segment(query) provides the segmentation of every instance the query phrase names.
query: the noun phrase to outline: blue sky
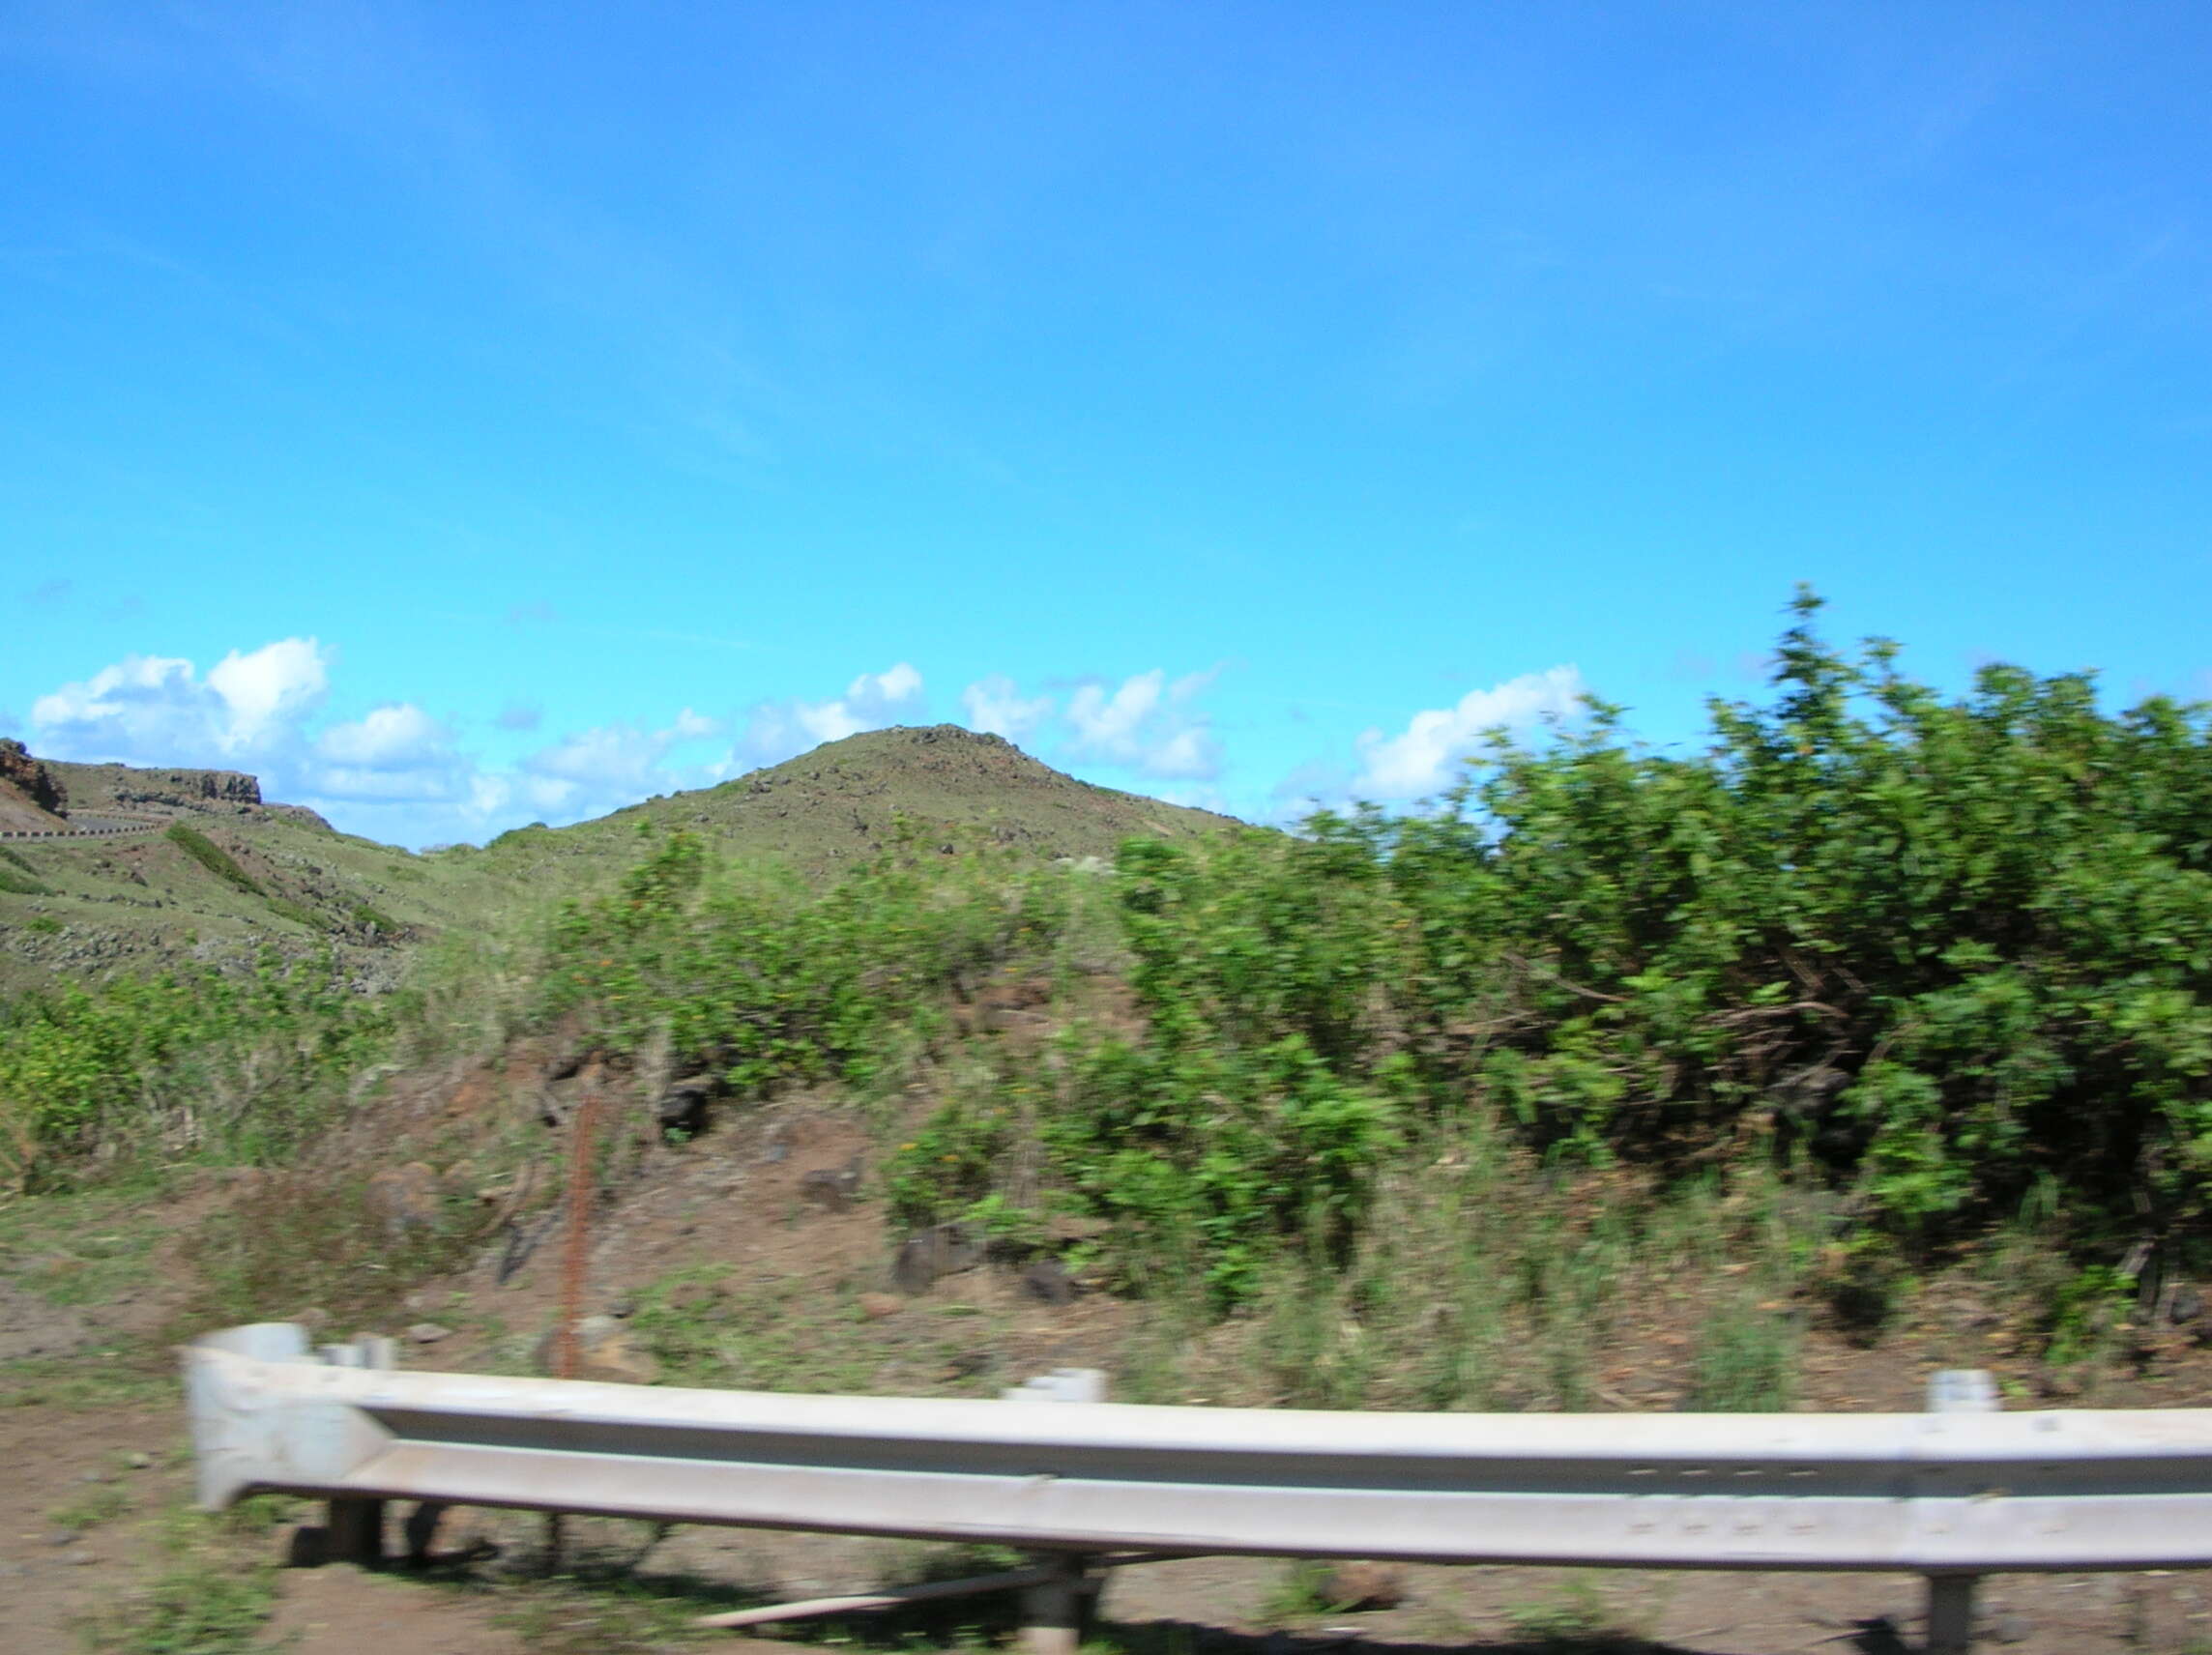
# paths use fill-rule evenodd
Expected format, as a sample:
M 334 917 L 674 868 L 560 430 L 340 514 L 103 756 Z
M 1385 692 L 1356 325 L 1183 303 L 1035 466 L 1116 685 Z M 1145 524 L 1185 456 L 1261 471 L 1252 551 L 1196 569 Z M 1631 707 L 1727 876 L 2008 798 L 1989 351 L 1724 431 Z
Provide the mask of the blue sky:
M 1276 820 L 1307 798 L 1410 800 L 1441 786 L 1482 724 L 1531 722 L 1592 688 L 1659 742 L 1694 739 L 1707 694 L 1755 695 L 1793 581 L 1819 587 L 1834 634 L 1901 637 L 1908 670 L 1954 688 L 1984 659 L 2100 672 L 2113 701 L 2212 690 L 2212 11 L 2198 5 L 849 5 L 137 4 L 0 0 L 0 728 L 55 756 L 240 767 L 355 830 L 417 846 L 590 815 L 884 722 L 968 721 L 1096 781 Z

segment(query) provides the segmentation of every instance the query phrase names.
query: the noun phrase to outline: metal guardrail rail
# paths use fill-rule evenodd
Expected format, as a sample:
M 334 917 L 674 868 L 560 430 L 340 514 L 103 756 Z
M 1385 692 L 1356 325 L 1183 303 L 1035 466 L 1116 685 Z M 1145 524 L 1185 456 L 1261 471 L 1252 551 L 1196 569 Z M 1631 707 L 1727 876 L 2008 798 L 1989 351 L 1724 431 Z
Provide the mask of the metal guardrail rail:
M 113 838 L 134 834 L 163 830 L 169 824 L 163 819 L 119 819 L 112 817 L 87 818 L 85 826 L 59 829 L 0 829 L 0 841 L 43 843 L 68 843 Z
M 1995 1412 L 1971 1375 L 1920 1414 L 1545 1415 L 1360 1413 L 1127 1406 L 1018 1408 L 988 1401 L 785 1395 L 387 1371 L 390 1342 L 330 1348 L 318 1362 L 297 1326 L 259 1323 L 204 1338 L 186 1353 L 201 1502 L 218 1507 L 254 1490 L 283 1490 L 349 1502 L 405 1498 L 728 1524 L 1002 1543 L 1047 1554 L 1224 1553 L 1632 1568 L 1915 1571 L 1932 1578 L 1930 1648 L 1967 1646 L 1973 1578 L 1993 1572 L 2131 1570 L 2212 1565 L 2212 1410 Z

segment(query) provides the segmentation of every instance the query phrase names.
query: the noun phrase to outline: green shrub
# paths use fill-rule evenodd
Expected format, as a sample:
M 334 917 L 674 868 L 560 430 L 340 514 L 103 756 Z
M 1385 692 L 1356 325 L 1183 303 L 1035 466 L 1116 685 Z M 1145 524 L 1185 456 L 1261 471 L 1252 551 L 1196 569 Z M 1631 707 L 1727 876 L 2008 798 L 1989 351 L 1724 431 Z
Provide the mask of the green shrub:
M 1259 833 L 1123 847 L 1115 883 L 1143 1032 L 1071 1053 L 1071 1082 L 1046 1131 L 1062 1176 L 1092 1210 L 1154 1220 L 1170 1208 L 1195 1217 L 1217 1295 L 1245 1295 L 1265 1235 L 1305 1230 L 1310 1204 L 1355 1233 L 1380 1158 L 1415 1122 L 1474 1104 L 1495 1111 L 1534 1149 L 1594 1165 L 1733 1143 L 1861 1194 L 1870 1219 L 1910 1247 L 2011 1210 L 2041 1176 L 2057 1179 L 2081 1241 L 2199 1225 L 2212 1196 L 2212 727 L 2207 709 L 2154 699 L 2116 716 L 2099 711 L 2089 679 L 1985 668 L 1966 699 L 1949 703 L 1897 672 L 1895 647 L 1875 640 L 1855 662 L 1825 649 L 1810 627 L 1819 601 L 1804 594 L 1780 647 L 1773 706 L 1711 703 L 1712 743 L 1695 757 L 1654 754 L 1620 734 L 1620 710 L 1591 701 L 1582 724 L 1528 748 L 1497 740 L 1436 814 L 1315 816 L 1295 840 Z
M 353 924 L 365 930 L 372 929 L 387 936 L 398 936 L 405 929 L 400 923 L 366 902 L 358 902 L 350 911 L 350 918 Z M 413 870 L 407 870 L 411 877 L 421 877 Z
M 543 1012 L 582 1014 L 608 1050 L 627 1055 L 664 1038 L 680 1067 L 714 1069 L 741 1094 L 759 1095 L 784 1082 L 830 1079 L 865 1086 L 903 1029 L 959 986 L 1016 957 L 1043 957 L 1057 932 L 1065 876 L 1021 866 L 980 845 L 950 861 L 920 852 L 918 830 L 906 826 L 897 844 L 823 894 L 779 879 L 711 868 L 701 839 L 682 829 L 656 841 L 650 824 L 640 827 L 647 856 L 603 899 L 567 905 L 553 930 Z
M 163 837 L 184 851 L 207 870 L 242 892 L 259 896 L 267 893 L 227 853 L 199 831 L 182 823 L 175 823 L 166 829 Z
M 100 1169 L 118 1170 L 134 1150 L 250 1160 L 286 1151 L 330 1117 L 350 1076 L 385 1046 L 401 1003 L 351 995 L 331 960 L 285 964 L 271 959 L 247 978 L 195 971 L 71 988 L 0 1005 L 0 1186 L 59 1187 Z

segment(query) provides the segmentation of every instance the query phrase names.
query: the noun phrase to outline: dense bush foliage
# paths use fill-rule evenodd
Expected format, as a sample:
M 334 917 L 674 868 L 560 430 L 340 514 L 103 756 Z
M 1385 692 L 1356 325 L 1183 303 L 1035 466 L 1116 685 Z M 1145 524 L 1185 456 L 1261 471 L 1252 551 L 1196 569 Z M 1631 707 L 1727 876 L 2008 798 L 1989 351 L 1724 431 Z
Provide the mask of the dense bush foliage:
M 644 857 L 607 895 L 567 904 L 510 978 L 512 1003 L 641 1068 L 713 1073 L 742 1097 L 815 1080 L 869 1089 L 952 1030 L 948 1007 L 1004 973 L 1091 982 L 1081 1019 L 1050 1047 L 980 1041 L 947 1070 L 932 1116 L 904 1121 L 881 1185 L 906 1222 L 967 1218 L 1034 1237 L 1054 1213 L 1087 1216 L 1132 1275 L 1167 1267 L 1214 1306 L 1267 1303 L 1288 1255 L 1324 1273 L 1382 1256 L 1377 1231 L 1413 1179 L 1481 1141 L 1592 1176 L 1627 1160 L 1705 1176 L 1717 1162 L 1776 1167 L 1859 1224 L 1827 1269 L 1830 1297 L 1871 1325 L 1911 1250 L 2034 1203 L 2103 1264 L 2201 1233 L 2212 1189 L 2212 728 L 2205 710 L 2154 699 L 2119 714 L 2100 711 L 2089 679 L 1991 667 L 1957 700 L 1905 678 L 1885 642 L 1848 658 L 1816 636 L 1809 595 L 1781 644 L 1769 705 L 1715 701 L 1703 752 L 1653 752 L 1605 704 L 1533 746 L 1496 741 L 1434 813 L 1318 815 L 1300 831 L 1127 843 L 1109 881 L 905 828 L 897 843 L 826 890 L 713 862 L 695 835 L 647 833 Z M 386 1048 L 405 1007 L 363 1001 L 305 970 L 119 984 L 29 1002 L 0 1016 L 0 1173 L 57 1181 L 132 1130 L 170 1143 L 276 1144 L 299 1130 L 305 1105 Z M 1715 1335 L 1715 1373 L 1763 1373 L 1767 1346 Z
M 1238 1297 L 1274 1234 L 1351 1235 L 1391 1146 L 1412 1122 L 1471 1109 L 1496 1112 L 1539 1149 L 1587 1160 L 1689 1154 L 1744 1143 L 1849 1186 L 1868 1215 L 1909 1239 L 2015 1206 L 2038 1179 L 2055 1182 L 2076 1217 L 2114 1237 L 2169 1237 L 2202 1216 L 2212 1182 L 2212 756 L 2204 711 L 2155 699 L 2116 717 L 2099 712 L 2089 680 L 1987 667 L 1966 699 L 1951 703 L 1896 672 L 1894 648 L 1877 640 L 1855 663 L 1822 647 L 1807 595 L 1781 647 L 1772 708 L 1714 702 L 1710 749 L 1693 758 L 1654 753 L 1622 736 L 1618 710 L 1592 702 L 1585 725 L 1537 749 L 1497 743 L 1437 815 L 1316 817 L 1297 840 L 1255 832 L 1193 846 L 1131 842 L 1120 857 L 1120 896 L 1145 1032 L 1083 1049 L 1045 1133 L 1068 1188 L 1094 1210 L 1183 1215 L 1206 1249 L 1216 1292 Z
M 757 1095 L 781 1081 L 833 1078 L 863 1084 L 872 1074 L 887 1035 L 997 963 L 1052 936 L 1061 922 L 1060 881 L 1020 869 L 1004 855 L 976 844 L 951 857 L 925 845 L 910 824 L 898 843 L 826 892 L 738 872 L 711 880 L 706 849 L 695 835 L 679 830 L 654 843 L 643 860 L 605 898 L 567 906 L 554 927 L 546 1010 L 578 1011 L 609 1051 L 630 1056 L 660 1039 L 677 1067 L 713 1069 L 741 1095 Z
M 391 1004 L 351 994 L 324 962 L 285 966 L 271 959 L 247 977 L 199 972 L 63 990 L 0 1007 L 0 1187 L 56 1188 L 83 1176 L 93 1162 L 138 1147 L 167 1155 L 210 1151 L 249 1160 L 287 1147 L 321 1120 L 320 1101 L 381 1050 L 393 1017 Z

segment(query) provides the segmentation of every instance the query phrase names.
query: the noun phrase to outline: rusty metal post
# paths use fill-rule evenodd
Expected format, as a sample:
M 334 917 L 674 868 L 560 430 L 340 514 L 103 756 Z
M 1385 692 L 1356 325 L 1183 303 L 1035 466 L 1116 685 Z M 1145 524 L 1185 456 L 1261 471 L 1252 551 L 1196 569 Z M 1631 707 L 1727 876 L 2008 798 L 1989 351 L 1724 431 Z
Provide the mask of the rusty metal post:
M 552 1350 L 552 1378 L 571 1379 L 579 1362 L 576 1334 L 588 1271 L 590 1226 L 595 1190 L 594 1162 L 601 1097 L 601 1065 L 596 1056 L 585 1072 L 581 1100 L 573 1122 L 557 1318 Z M 546 1522 L 546 1571 L 556 1573 L 563 1564 L 566 1545 L 565 1513 L 550 1512 Z

